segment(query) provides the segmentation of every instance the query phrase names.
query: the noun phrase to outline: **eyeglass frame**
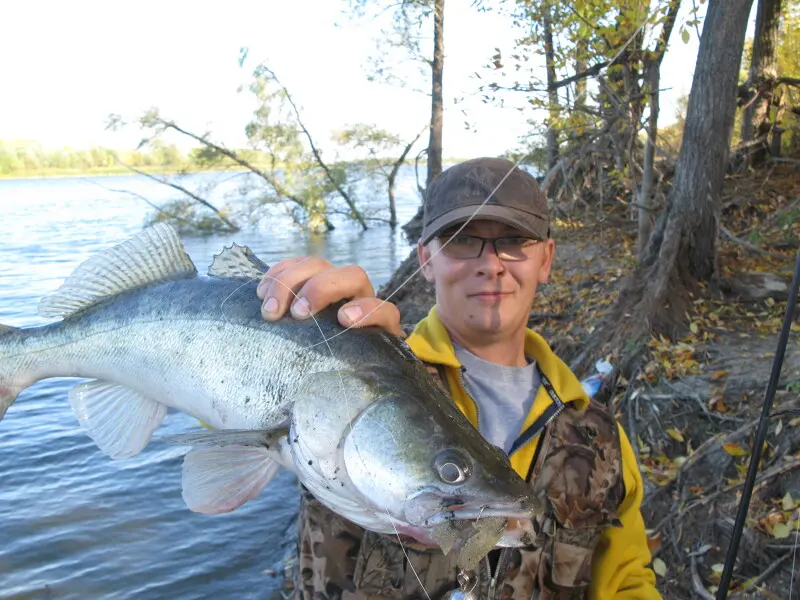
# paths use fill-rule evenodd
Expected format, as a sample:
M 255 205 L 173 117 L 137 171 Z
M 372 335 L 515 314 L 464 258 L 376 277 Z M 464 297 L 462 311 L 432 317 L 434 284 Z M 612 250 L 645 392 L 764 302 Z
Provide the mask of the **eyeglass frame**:
M 498 259 L 513 262 L 520 262 L 531 258 L 526 256 L 522 258 L 502 258 L 497 248 L 497 242 L 501 240 L 514 239 L 521 239 L 533 242 L 532 246 L 546 240 L 532 237 L 518 235 L 516 236 L 484 237 L 471 234 L 459 233 L 447 234 L 443 233 L 436 236 L 440 243 L 441 251 L 446 254 L 445 247 L 449 245 L 449 240 L 457 236 L 461 236 L 481 241 L 481 246 L 477 255 L 472 257 L 464 258 L 449 256 L 457 260 L 472 260 L 479 259 L 482 255 L 487 242 L 490 242 Z M 443 243 L 442 238 L 447 238 L 447 241 Z

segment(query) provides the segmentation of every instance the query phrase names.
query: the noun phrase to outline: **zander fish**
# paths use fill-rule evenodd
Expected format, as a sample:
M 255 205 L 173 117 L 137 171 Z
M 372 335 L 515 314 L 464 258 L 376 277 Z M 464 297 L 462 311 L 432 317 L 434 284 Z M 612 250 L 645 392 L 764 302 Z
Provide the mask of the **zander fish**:
M 41 379 L 55 376 L 89 378 L 69 390 L 69 402 L 79 422 L 104 453 L 118 460 L 141 453 L 171 407 L 194 417 L 211 428 L 171 437 L 171 441 L 193 446 L 183 460 L 183 497 L 191 510 L 207 513 L 229 512 L 258 495 L 282 465 L 295 473 L 302 484 L 327 507 L 370 531 L 406 534 L 423 543 L 440 544 L 446 552 L 456 541 L 483 540 L 469 552 L 476 556 L 495 545 L 530 544 L 531 529 L 517 524 L 535 522 L 539 505 L 527 484 L 514 472 L 505 454 L 487 442 L 437 385 L 402 340 L 376 328 L 352 329 L 343 335 L 333 306 L 305 322 L 287 318 L 274 322 L 263 321 L 255 288 L 267 268 L 249 249 L 235 244 L 215 257 L 207 276 L 200 276 L 173 229 L 161 223 L 81 264 L 53 295 L 40 301 L 39 314 L 60 319 L 44 326 L 19 329 L 0 325 L 0 419 L 22 390 Z

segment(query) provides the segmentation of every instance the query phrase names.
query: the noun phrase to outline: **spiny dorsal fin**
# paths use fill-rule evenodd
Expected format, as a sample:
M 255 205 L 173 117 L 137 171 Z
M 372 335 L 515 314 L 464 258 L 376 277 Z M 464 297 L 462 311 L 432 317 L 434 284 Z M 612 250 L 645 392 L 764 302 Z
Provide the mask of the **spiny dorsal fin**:
M 194 277 L 198 272 L 186 252 L 176 232 L 168 224 L 160 223 L 142 231 L 134 237 L 122 243 L 88 259 L 77 268 L 54 294 L 43 299 L 39 305 L 39 314 L 46 317 L 64 317 L 92 306 L 108 298 L 151 284 L 173 280 Z
M 260 280 L 269 267 L 255 255 L 248 246 L 242 246 L 234 243 L 229 247 L 224 247 L 222 252 L 214 256 L 212 263 L 208 270 L 208 275 L 213 277 L 247 281 Z

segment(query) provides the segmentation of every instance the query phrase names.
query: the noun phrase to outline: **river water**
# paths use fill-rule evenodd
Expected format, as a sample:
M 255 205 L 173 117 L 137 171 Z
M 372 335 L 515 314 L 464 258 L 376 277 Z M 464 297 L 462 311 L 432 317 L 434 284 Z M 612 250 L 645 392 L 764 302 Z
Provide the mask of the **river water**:
M 181 461 L 186 449 L 158 442 L 160 435 L 182 432 L 195 425 L 188 416 L 171 412 L 149 446 L 135 458 L 116 462 L 104 456 L 81 430 L 68 405 L 67 390 L 79 380 L 54 378 L 42 381 L 24 391 L 0 423 L 0 598 L 171 598 L 265 598 L 282 583 L 279 572 L 295 531 L 297 488 L 293 476 L 284 470 L 257 499 L 228 515 L 208 516 L 189 512 L 180 496 Z M 160 204 L 178 196 L 174 190 L 140 176 L 0 181 L 0 324 L 29 327 L 47 322 L 35 313 L 40 298 L 54 291 L 82 260 L 137 233 L 153 210 L 141 197 Z M 231 235 L 183 236 L 184 246 L 202 274 L 223 245 L 246 244 L 268 264 L 288 256 L 312 254 L 325 257 L 336 265 L 355 263 L 366 269 L 377 289 L 410 251 L 399 231 L 393 232 L 385 225 L 375 225 L 365 232 L 339 218 L 336 230 L 322 236 L 302 233 L 277 209 L 256 227 Z M 401 223 L 413 216 L 418 205 L 412 170 L 407 170 L 398 181 L 398 216 Z M 210 197 L 219 204 L 239 190 L 244 176 L 230 176 Z M 212 173 L 182 177 L 181 185 L 195 188 L 218 177 Z M 375 202 L 384 202 L 384 196 L 374 195 Z

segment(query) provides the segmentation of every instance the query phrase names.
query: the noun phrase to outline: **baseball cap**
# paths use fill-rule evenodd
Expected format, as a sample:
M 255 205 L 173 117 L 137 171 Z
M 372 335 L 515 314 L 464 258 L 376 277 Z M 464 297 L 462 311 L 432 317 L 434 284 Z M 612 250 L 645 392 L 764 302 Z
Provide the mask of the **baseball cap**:
M 549 214 L 547 198 L 534 177 L 507 159 L 483 157 L 462 162 L 447 169 L 432 181 L 425 194 L 421 242 L 425 244 L 448 227 L 465 221 L 470 218 L 479 206 L 489 199 L 473 218 L 494 220 L 505 223 L 529 234 L 534 238 L 542 240 L 549 237 Z

